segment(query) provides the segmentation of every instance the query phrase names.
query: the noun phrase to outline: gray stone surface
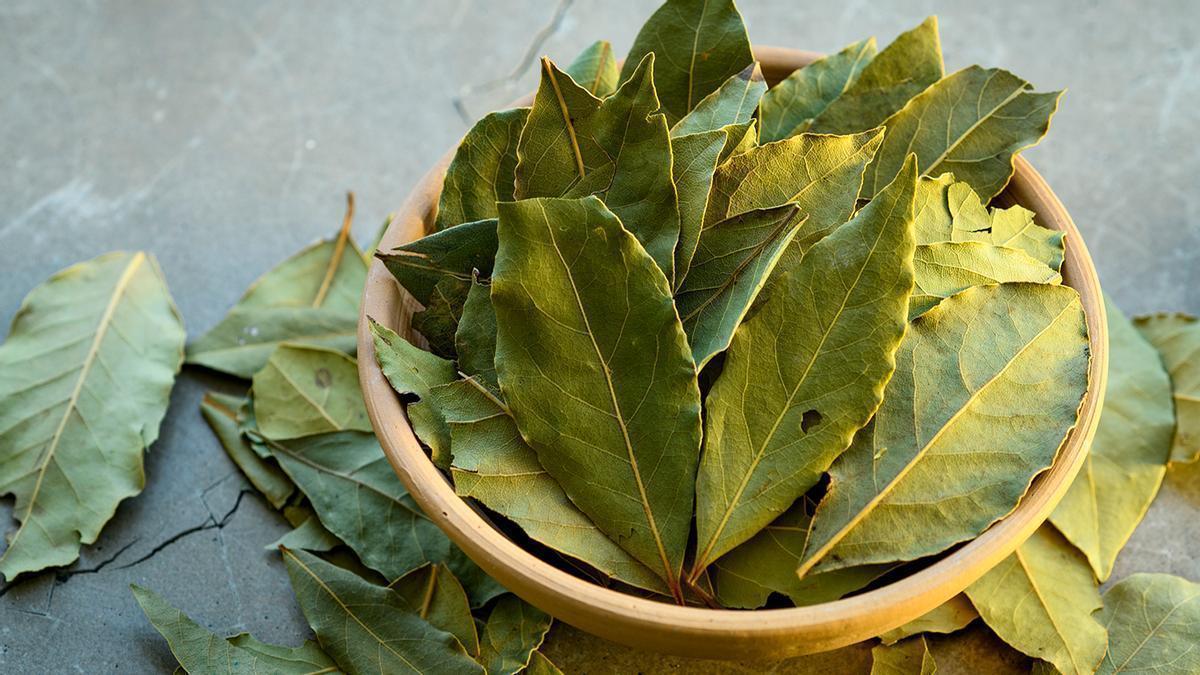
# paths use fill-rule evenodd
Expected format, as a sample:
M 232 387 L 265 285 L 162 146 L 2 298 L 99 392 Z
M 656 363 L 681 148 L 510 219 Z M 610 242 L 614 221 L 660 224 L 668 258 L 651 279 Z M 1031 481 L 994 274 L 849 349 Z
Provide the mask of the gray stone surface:
M 426 169 L 466 130 L 468 121 L 531 88 L 537 55 L 566 59 L 595 38 L 608 38 L 623 52 L 656 2 L 522 0 L 421 2 L 214 1 L 136 2 L 10 0 L 0 5 L 0 288 L 0 322 L 6 324 L 29 289 L 65 265 L 117 248 L 146 249 L 158 256 L 193 337 L 212 326 L 254 278 L 303 244 L 337 229 L 347 188 L 360 198 L 356 233 L 365 241 Z M 1047 142 L 1027 154 L 1049 180 L 1082 229 L 1111 295 L 1130 313 L 1164 309 L 1199 312 L 1200 186 L 1200 6 L 1190 1 L 934 2 L 815 0 L 804 3 L 746 0 L 741 4 L 756 42 L 828 51 L 872 33 L 884 41 L 929 13 L 940 12 L 948 68 L 974 63 L 1009 67 L 1042 88 L 1070 88 Z M 202 422 L 196 406 L 206 387 L 235 391 L 237 383 L 189 371 L 178 384 L 161 439 L 147 456 L 148 488 L 124 504 L 98 541 L 69 569 L 33 577 L 0 593 L 0 673 L 169 671 L 174 661 L 128 595 L 128 583 L 148 585 L 219 633 L 249 630 L 263 640 L 296 645 L 306 633 L 277 555 L 263 550 L 286 526 L 245 484 Z M 1200 580 L 1196 549 L 1200 478 L 1176 474 L 1120 562 L 1118 573 L 1161 569 Z

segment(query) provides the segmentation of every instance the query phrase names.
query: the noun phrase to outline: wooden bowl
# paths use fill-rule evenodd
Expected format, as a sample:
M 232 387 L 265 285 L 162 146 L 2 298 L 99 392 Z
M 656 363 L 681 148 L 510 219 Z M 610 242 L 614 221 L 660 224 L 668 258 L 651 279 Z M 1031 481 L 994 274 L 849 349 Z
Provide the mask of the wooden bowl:
M 1080 293 L 1087 318 L 1090 345 L 1089 389 L 1083 401 L 1077 426 L 1070 432 L 1053 465 L 1037 478 L 1017 508 L 1007 517 L 946 557 L 900 580 L 853 597 L 810 607 L 745 611 L 676 606 L 603 588 L 556 568 L 516 545 L 457 495 L 447 477 L 437 470 L 415 438 L 399 400 L 378 366 L 367 320 L 369 316 L 405 336 L 415 303 L 397 284 L 379 260 L 372 262 L 365 287 L 358 336 L 358 365 L 369 415 L 383 449 L 403 483 L 427 514 L 484 570 L 521 598 L 575 627 L 616 642 L 643 649 L 695 657 L 737 659 L 773 659 L 833 649 L 876 636 L 920 616 L 960 592 L 1013 551 L 1046 519 L 1074 479 L 1094 436 L 1106 384 L 1108 347 L 1105 312 L 1096 272 L 1080 234 L 1060 201 L 1030 164 L 1017 157 L 1015 174 L 1000 200 L 1033 209 L 1042 225 L 1067 233 L 1063 281 Z M 383 251 L 423 236 L 434 217 L 445 169 L 454 151 L 450 152 L 415 188 L 386 231 L 380 247 Z M 756 52 L 768 81 L 774 83 L 820 56 L 808 52 L 760 46 Z

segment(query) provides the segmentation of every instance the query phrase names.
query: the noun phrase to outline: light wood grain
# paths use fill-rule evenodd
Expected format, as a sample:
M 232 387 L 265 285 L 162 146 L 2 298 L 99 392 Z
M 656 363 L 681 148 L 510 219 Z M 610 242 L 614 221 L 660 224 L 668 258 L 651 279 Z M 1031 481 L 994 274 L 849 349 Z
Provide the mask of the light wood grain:
M 509 540 L 455 493 L 447 478 L 434 467 L 413 435 L 400 402 L 377 365 L 367 319 L 372 318 L 402 334 L 409 334 L 411 314 L 418 306 L 397 284 L 378 260 L 372 263 L 365 288 L 358 337 L 359 374 L 369 414 L 385 453 L 400 478 L 423 509 L 476 563 L 517 595 L 559 619 L 598 636 L 639 648 L 703 658 L 773 659 L 833 649 L 872 637 L 920 616 L 955 595 L 1012 552 L 1046 519 L 1072 482 L 1088 450 L 1098 422 L 1107 376 L 1108 342 L 1104 307 L 1095 268 L 1080 234 L 1059 199 L 1030 164 L 1018 156 L 1015 176 L 998 200 L 1032 209 L 1043 226 L 1066 232 L 1064 282 L 1079 291 L 1086 312 L 1090 341 L 1089 390 L 1082 402 L 1078 424 L 1067 437 L 1052 467 L 1037 478 L 1015 511 L 968 544 L 918 572 L 862 595 L 805 608 L 740 611 L 682 607 L 635 597 L 592 584 L 549 565 Z M 422 236 L 434 219 L 438 195 L 452 150 L 417 184 L 385 233 L 380 248 L 385 250 Z M 760 46 L 756 51 L 768 81 L 773 83 L 819 56 L 815 53 Z

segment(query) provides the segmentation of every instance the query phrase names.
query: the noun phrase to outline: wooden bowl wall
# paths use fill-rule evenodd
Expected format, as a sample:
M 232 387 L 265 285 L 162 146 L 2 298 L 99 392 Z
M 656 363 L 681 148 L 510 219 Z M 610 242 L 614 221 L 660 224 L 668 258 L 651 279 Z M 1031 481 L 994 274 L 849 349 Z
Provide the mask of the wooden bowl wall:
M 433 521 L 484 570 L 517 595 L 559 619 L 601 637 L 638 648 L 695 657 L 737 659 L 772 659 L 833 649 L 876 636 L 924 614 L 961 591 L 1012 552 L 1047 518 L 1078 472 L 1095 432 L 1106 383 L 1108 346 L 1104 306 L 1095 269 L 1080 234 L 1060 201 L 1030 164 L 1018 156 L 1015 175 L 999 200 L 1033 209 L 1042 225 L 1067 233 L 1063 281 L 1080 293 L 1087 317 L 1091 356 L 1089 368 L 1090 388 L 1083 401 L 1077 426 L 1069 433 L 1053 465 L 1035 480 L 1030 490 L 1012 514 L 943 559 L 886 586 L 852 597 L 811 607 L 746 611 L 683 607 L 636 597 L 598 586 L 547 564 L 511 541 L 457 495 L 447 478 L 434 467 L 412 432 L 400 402 L 378 366 L 367 321 L 370 317 L 403 335 L 409 334 L 411 313 L 420 307 L 400 288 L 379 260 L 373 261 L 365 287 L 358 336 L 358 360 L 361 383 L 370 418 L 385 453 L 405 486 Z M 423 236 L 434 218 L 441 184 L 453 150 L 419 182 L 392 221 L 379 247 L 383 251 Z M 809 52 L 760 46 L 756 51 L 768 81 L 774 83 L 820 56 Z

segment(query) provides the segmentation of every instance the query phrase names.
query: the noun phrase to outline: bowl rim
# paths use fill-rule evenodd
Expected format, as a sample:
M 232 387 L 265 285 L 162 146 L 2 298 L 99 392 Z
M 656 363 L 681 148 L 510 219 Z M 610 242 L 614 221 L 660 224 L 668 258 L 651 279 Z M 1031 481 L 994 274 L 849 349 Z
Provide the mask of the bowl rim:
M 1083 462 L 1098 424 L 1107 378 L 1108 340 L 1105 310 L 1097 274 L 1085 244 L 1064 206 L 1037 171 L 1023 157 L 1014 157 L 1014 175 L 999 200 L 1029 207 L 1044 226 L 1063 231 L 1067 243 L 1063 268 L 1064 283 L 1078 290 L 1085 312 L 1089 338 L 1089 382 L 1075 427 L 1069 431 L 1051 467 L 1039 474 L 1015 510 L 974 539 L 930 565 L 882 587 L 844 599 L 798 608 L 743 610 L 685 607 L 642 598 L 597 585 L 550 565 L 510 540 L 456 493 L 448 479 L 432 463 L 413 434 L 399 399 L 377 364 L 369 323 L 371 318 L 404 335 L 408 328 L 408 312 L 418 305 L 402 291 L 378 258 L 372 261 L 363 294 L 357 340 L 359 376 L 369 416 L 387 458 L 406 488 L 429 517 L 477 564 L 522 599 L 577 628 L 631 647 L 686 656 L 729 659 L 780 658 L 834 649 L 877 636 L 918 617 L 955 596 L 1017 548 L 1047 517 L 1064 495 Z M 400 210 L 394 213 L 379 244 L 382 251 L 418 237 L 432 221 L 445 171 L 454 152 L 454 147 L 416 185 Z M 818 53 L 775 47 L 757 47 L 754 51 L 768 80 L 773 82 L 820 57 Z

